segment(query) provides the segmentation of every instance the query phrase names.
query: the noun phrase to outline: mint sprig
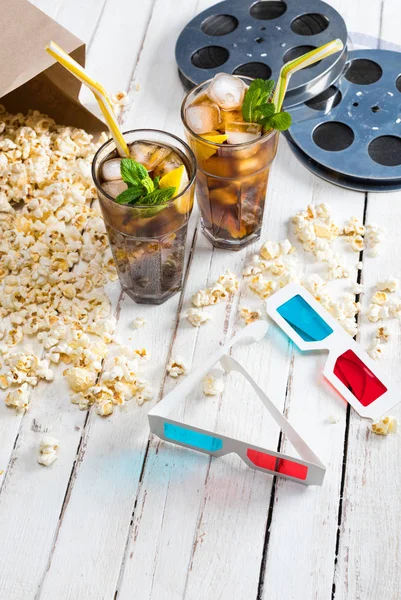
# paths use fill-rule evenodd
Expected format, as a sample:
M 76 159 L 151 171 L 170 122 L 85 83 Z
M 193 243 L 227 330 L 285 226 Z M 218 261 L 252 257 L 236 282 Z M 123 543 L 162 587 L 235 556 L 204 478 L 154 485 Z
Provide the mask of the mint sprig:
M 276 108 L 270 100 L 274 89 L 274 80 L 255 79 L 251 83 L 245 95 L 242 107 L 244 121 L 262 125 L 265 131 L 272 129 L 283 131 L 289 128 L 291 124 L 291 115 L 285 111 L 276 112 Z
M 176 190 L 175 187 L 159 188 L 160 176 L 152 180 L 144 166 L 130 158 L 125 158 L 121 160 L 120 169 L 122 179 L 128 185 L 127 189 L 116 197 L 115 201 L 120 204 L 129 205 L 148 206 L 162 205 L 172 198 Z

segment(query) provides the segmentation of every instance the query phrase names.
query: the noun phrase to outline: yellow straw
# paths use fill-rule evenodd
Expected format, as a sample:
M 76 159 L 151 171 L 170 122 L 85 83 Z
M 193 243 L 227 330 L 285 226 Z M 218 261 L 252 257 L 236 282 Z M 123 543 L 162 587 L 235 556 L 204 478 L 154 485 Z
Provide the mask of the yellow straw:
M 105 90 L 99 83 L 90 77 L 83 67 L 73 59 L 56 44 L 52 40 L 46 47 L 46 51 L 63 66 L 79 80 L 83 83 L 93 92 L 108 126 L 115 143 L 118 152 L 121 157 L 129 156 L 129 150 L 117 122 L 111 103 Z
M 273 97 L 273 102 L 277 112 L 281 111 L 284 99 L 290 78 L 295 72 L 313 64 L 343 49 L 343 44 L 340 39 L 336 39 L 301 56 L 287 63 L 282 67 Z

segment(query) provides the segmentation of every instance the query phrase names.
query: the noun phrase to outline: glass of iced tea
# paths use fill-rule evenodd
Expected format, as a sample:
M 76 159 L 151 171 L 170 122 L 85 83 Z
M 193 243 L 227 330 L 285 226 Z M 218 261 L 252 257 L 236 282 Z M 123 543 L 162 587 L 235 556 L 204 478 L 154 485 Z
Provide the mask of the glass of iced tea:
M 215 247 L 234 250 L 238 250 L 259 239 L 263 217 L 266 192 L 270 167 L 276 153 L 279 133 L 274 129 L 265 134 L 261 124 L 245 122 L 242 113 L 242 104 L 245 93 L 252 79 L 224 74 L 219 74 L 213 79 L 200 84 L 188 93 L 183 102 L 181 110 L 181 116 L 188 142 L 196 157 L 198 166 L 196 185 L 197 200 L 200 208 L 202 229 L 204 234 Z
M 92 172 L 111 248 L 122 288 L 136 303 L 161 304 L 181 289 L 184 267 L 185 247 L 188 223 L 193 205 L 196 162 L 192 151 L 184 142 L 174 135 L 158 130 L 144 129 L 124 132 L 124 137 L 128 145 L 132 161 L 144 167 L 147 180 L 152 179 L 157 187 L 166 181 L 175 183 L 172 198 L 157 204 L 155 194 L 151 201 L 138 199 L 128 204 L 122 204 L 119 197 L 130 185 L 123 180 L 121 173 L 121 163 L 113 139 L 106 142 L 99 150 L 93 159 Z

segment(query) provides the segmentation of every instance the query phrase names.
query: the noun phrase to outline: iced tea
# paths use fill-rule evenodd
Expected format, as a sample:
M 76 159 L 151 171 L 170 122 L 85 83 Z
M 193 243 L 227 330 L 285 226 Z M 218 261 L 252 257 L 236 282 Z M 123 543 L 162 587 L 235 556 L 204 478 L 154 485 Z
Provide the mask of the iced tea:
M 198 165 L 196 188 L 197 198 L 201 213 L 202 231 L 215 247 L 238 250 L 259 238 L 262 224 L 266 192 L 270 166 L 277 152 L 278 132 L 274 129 L 265 135 L 261 124 L 244 122 L 241 106 L 248 84 L 252 81 L 249 78 L 220 74 L 213 79 L 198 86 L 188 94 L 183 103 L 181 114 L 188 142 L 196 157 Z
M 163 204 L 141 205 L 140 200 L 134 205 L 121 204 L 115 199 L 128 187 L 121 177 L 120 170 L 120 159 L 115 148 L 114 142 L 110 140 L 100 148 L 94 159 L 92 171 L 113 255 L 122 287 L 131 298 L 140 303 L 160 304 L 181 289 L 184 265 L 185 245 L 189 218 L 193 207 L 194 183 L 196 164 L 193 154 L 186 144 L 173 135 L 154 130 L 136 130 L 124 133 L 130 152 L 131 158 L 145 167 L 152 179 L 162 181 L 163 176 L 182 166 L 182 186 L 173 197 Z

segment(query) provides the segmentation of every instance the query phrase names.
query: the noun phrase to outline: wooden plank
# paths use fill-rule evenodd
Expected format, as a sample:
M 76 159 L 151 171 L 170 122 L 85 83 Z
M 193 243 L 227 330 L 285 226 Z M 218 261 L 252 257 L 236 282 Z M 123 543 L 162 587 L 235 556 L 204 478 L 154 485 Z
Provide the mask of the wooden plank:
M 369 420 L 361 419 L 355 411 L 351 411 L 343 501 L 337 565 L 335 575 L 335 600 L 365 598 L 383 598 L 395 600 L 401 597 L 400 558 L 399 552 L 401 507 L 399 501 L 401 491 L 399 474 L 399 435 L 392 435 L 383 438 L 369 431 Z M 394 259 L 399 238 L 399 224 L 401 216 L 401 192 L 387 194 L 369 194 L 367 214 L 367 223 L 378 224 L 387 228 L 388 232 L 382 254 L 376 258 L 371 258 L 365 251 L 364 262 L 364 291 L 363 304 L 366 309 L 374 292 L 377 280 L 390 275 L 401 277 L 400 265 Z M 379 361 L 380 367 L 397 383 L 401 383 L 399 366 L 401 349 L 400 344 L 400 322 L 392 320 L 383 322 L 389 328 L 391 335 L 385 354 Z M 374 325 L 365 320 L 362 324 L 360 341 L 365 348 L 369 347 L 378 324 Z M 390 413 L 401 421 L 401 408 L 398 404 Z
M 79 411 L 76 406 L 70 404 L 68 390 L 59 368 L 51 385 L 41 384 L 33 393 L 30 410 L 24 417 L 5 407 L 2 394 L 0 409 L 0 471 L 6 468 L 11 454 L 10 470 L 0 476 L 0 484 L 4 480 L 3 492 L 0 497 L 0 502 L 2 518 L 0 524 L 2 547 L 8 550 L 3 558 L 0 579 L 0 587 L 9 599 L 33 596 L 41 581 L 47 564 L 66 490 L 76 457 L 87 415 Z M 125 54 L 127 47 L 120 44 L 118 38 L 111 39 L 103 23 L 96 35 L 116 58 L 117 64 L 113 75 L 116 82 L 120 76 L 121 87 L 127 87 L 141 44 L 136 41 L 136 48 L 132 45 L 132 63 L 126 60 Z M 39 442 L 44 432 L 50 432 L 60 438 L 61 448 L 60 457 L 53 467 L 45 470 L 36 463 Z M 147 22 L 146 17 L 151 9 L 151 2 L 142 8 L 144 17 L 136 20 L 136 28 L 132 30 L 136 40 L 141 40 Z M 83 16 L 80 22 L 81 32 L 86 23 L 86 37 L 90 38 L 96 29 L 96 14 L 88 18 Z M 108 286 L 108 292 L 115 310 L 121 292 L 118 282 Z M 37 539 L 41 539 L 40 550 L 36 551 Z M 133 6 L 126 11 L 130 17 Z M 81 13 L 77 7 L 75 18 Z M 97 64 L 95 56 L 91 64 Z M 41 347 L 37 343 L 36 352 Z M 22 554 L 21 547 L 26 549 Z
M 149 406 L 139 408 L 133 405 L 106 424 L 98 418 L 91 417 L 84 441 L 85 458 L 76 471 L 41 592 L 41 599 L 52 598 L 61 594 L 66 598 L 88 598 L 111 597 L 115 590 L 125 546 L 139 479 L 148 439 L 147 411 Z M 139 80 L 142 86 L 141 92 L 132 94 L 132 105 L 127 112 L 125 122 L 127 127 L 150 126 L 181 132 L 178 109 L 183 92 L 177 83 L 176 69 L 172 60 L 175 34 L 164 47 L 159 63 L 154 64 L 155 40 L 161 43 L 166 23 L 174 9 L 186 23 L 194 8 L 171 1 L 158 3 L 152 17 L 131 87 Z M 129 345 L 145 346 L 151 351 L 150 376 L 157 396 L 163 379 L 180 299 L 178 295 L 161 306 L 138 306 L 128 299 L 123 299 L 117 330 L 118 338 Z M 137 331 L 132 330 L 131 323 L 137 315 L 143 315 L 147 322 L 144 328 Z M 192 217 L 188 243 L 192 240 L 196 218 Z M 181 25 L 177 23 L 177 36 Z M 67 564 L 64 556 L 70 556 Z

